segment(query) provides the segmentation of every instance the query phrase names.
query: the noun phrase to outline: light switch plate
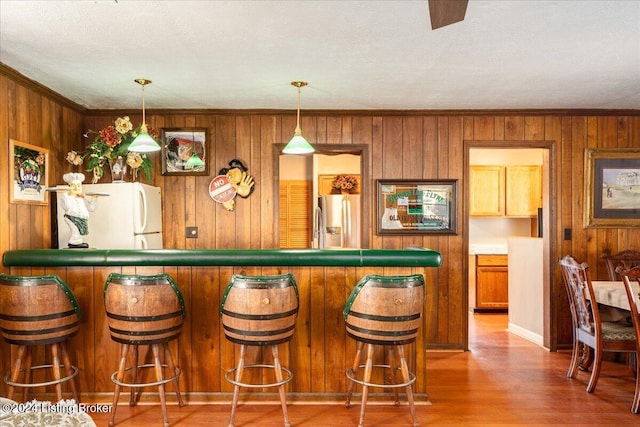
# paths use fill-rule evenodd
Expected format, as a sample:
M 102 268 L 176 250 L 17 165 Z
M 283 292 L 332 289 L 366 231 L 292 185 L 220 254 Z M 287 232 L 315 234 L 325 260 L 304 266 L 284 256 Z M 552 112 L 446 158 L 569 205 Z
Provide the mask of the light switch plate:
M 186 238 L 197 238 L 198 236 L 198 227 L 192 226 L 194 227 L 186 227 Z

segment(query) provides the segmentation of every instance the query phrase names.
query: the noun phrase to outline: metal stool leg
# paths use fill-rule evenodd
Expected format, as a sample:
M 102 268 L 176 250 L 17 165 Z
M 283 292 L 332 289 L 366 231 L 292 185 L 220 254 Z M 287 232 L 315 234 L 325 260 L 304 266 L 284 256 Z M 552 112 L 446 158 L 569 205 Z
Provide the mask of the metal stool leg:
M 405 358 L 404 349 L 403 345 L 397 345 L 397 350 L 400 357 L 401 367 L 402 376 L 405 383 L 410 381 L 409 369 Z M 415 408 L 411 384 L 408 384 L 406 387 L 407 398 L 409 402 L 410 410 L 412 417 L 414 426 L 418 426 L 418 421 L 417 421 Z
M 66 348 L 66 342 L 62 342 L 60 345 L 60 351 L 63 363 L 68 376 L 73 375 L 74 371 L 72 367 L 71 361 Z M 76 402 L 79 402 L 76 385 L 75 382 L 75 378 L 73 378 L 69 381 L 73 397 Z
M 154 361 L 157 382 L 161 382 L 163 379 L 163 369 L 162 364 L 160 360 L 159 344 L 153 344 L 152 346 Z M 164 383 L 160 383 L 158 386 L 159 396 L 163 415 L 164 423 L 164 427 L 168 427 L 169 426 L 167 409 L 166 404 L 165 390 Z
M 244 360 L 246 353 L 246 348 L 245 344 L 240 344 L 240 355 L 236 369 L 235 382 L 232 403 L 231 413 L 229 423 L 229 427 L 234 427 L 234 418 L 239 396 L 239 391 L 240 387 L 239 384 L 241 381 L 244 368 Z
M 129 350 L 130 345 L 126 344 L 121 344 L 121 357 L 117 374 L 116 379 L 121 382 L 124 378 L 126 365 L 126 360 Z M 120 385 L 116 383 L 115 385 L 111 419 L 110 418 L 109 425 L 111 427 L 113 427 L 115 420 L 116 411 L 120 393 Z
M 366 351 L 367 355 L 365 366 L 364 379 L 363 378 L 364 384 L 362 390 L 362 399 L 360 415 L 359 423 L 359 427 L 364 427 L 364 423 L 365 411 L 368 395 L 368 387 L 367 383 L 370 383 L 372 370 L 373 361 L 372 363 L 373 355 L 374 345 L 368 343 Z
M 274 363 L 274 367 L 276 379 L 278 382 L 282 382 L 283 378 L 281 365 L 279 360 L 278 351 L 277 345 L 272 345 L 272 352 Z M 284 426 L 289 427 L 290 425 L 288 415 L 285 393 L 285 387 L 282 383 L 278 388 L 283 412 L 284 420 Z
M 164 343 L 165 359 L 169 369 L 173 374 L 173 375 L 177 375 L 179 372 L 174 362 L 172 354 L 169 348 L 168 343 Z M 178 401 L 179 407 L 183 407 L 185 405 L 180 392 L 179 379 L 175 381 L 176 394 Z
M 353 374 L 354 378 L 357 376 L 357 372 L 359 367 L 361 355 L 362 350 L 364 346 L 364 342 L 358 341 L 357 346 L 356 353 L 352 367 Z M 354 385 L 354 381 L 349 381 L 347 390 L 347 394 L 345 406 L 348 408 L 350 407 L 351 399 Z

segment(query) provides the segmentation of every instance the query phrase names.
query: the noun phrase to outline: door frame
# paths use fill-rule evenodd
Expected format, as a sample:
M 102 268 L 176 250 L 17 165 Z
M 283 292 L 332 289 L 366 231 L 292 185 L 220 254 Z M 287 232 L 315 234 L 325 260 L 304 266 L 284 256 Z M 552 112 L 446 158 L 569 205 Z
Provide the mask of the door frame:
M 557 309 L 559 302 L 554 296 L 559 294 L 552 272 L 554 271 L 555 261 L 551 255 L 556 253 L 556 242 L 555 238 L 557 229 L 556 199 L 552 189 L 556 188 L 556 141 L 550 140 L 514 141 L 478 140 L 464 140 L 464 164 L 463 168 L 464 178 L 464 184 L 463 193 L 465 202 L 463 212 L 465 225 L 462 232 L 463 244 L 463 274 L 466 282 L 469 276 L 469 234 L 470 166 L 469 162 L 470 150 L 475 148 L 490 149 L 545 149 L 542 174 L 543 214 L 543 310 L 544 319 L 543 346 L 551 351 L 557 351 Z M 466 350 L 468 350 L 469 337 L 468 316 L 464 317 Z M 468 281 L 464 294 L 464 306 L 468 309 L 469 288 Z

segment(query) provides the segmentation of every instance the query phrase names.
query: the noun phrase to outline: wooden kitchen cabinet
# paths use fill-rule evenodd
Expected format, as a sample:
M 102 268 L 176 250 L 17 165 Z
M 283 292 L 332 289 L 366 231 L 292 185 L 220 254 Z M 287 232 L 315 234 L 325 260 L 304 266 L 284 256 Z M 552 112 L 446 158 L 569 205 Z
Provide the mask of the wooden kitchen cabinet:
M 504 199 L 505 189 L 505 177 L 504 166 L 470 166 L 470 215 L 485 216 L 503 216 L 505 213 Z
M 505 170 L 506 178 L 506 203 L 505 216 L 515 216 L 532 217 L 537 215 L 537 209 L 542 206 L 541 199 L 541 166 L 507 166 Z
M 506 311 L 508 308 L 508 255 L 476 255 L 476 311 L 490 310 L 495 311 Z
M 538 208 L 541 204 L 541 166 L 470 166 L 470 215 L 478 216 L 536 217 Z

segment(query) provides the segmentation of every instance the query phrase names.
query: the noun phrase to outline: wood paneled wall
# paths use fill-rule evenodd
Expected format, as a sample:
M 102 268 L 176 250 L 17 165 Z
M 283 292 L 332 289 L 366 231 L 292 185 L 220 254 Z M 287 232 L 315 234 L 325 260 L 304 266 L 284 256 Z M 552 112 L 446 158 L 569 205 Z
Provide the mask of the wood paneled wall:
M 49 206 L 29 204 L 9 204 L 10 194 L 9 168 L 13 166 L 13 159 L 9 157 L 9 139 L 13 139 L 49 149 L 49 182 L 56 183 L 56 176 L 61 181 L 62 174 L 69 170 L 64 158 L 66 152 L 81 142 L 79 136 L 82 132 L 84 109 L 0 64 L 0 228 L 0 253 L 12 249 L 50 248 L 51 215 Z
M 550 205 L 556 216 L 554 242 L 555 252 L 551 254 L 552 296 L 556 308 L 558 344 L 571 342 L 569 318 L 562 281 L 554 260 L 568 253 L 591 264 L 594 278 L 606 278 L 606 270 L 599 257 L 606 247 L 613 252 L 628 248 L 640 249 L 640 230 L 628 228 L 584 229 L 582 225 L 584 198 L 584 148 L 640 147 L 640 111 L 610 112 L 535 111 L 499 112 L 448 112 L 304 111 L 301 120 L 303 135 L 314 144 L 360 144 L 368 146 L 363 201 L 370 206 L 367 233 L 370 248 L 403 248 L 409 246 L 422 246 L 441 251 L 444 266 L 427 272 L 427 341 L 429 347 L 466 348 L 467 284 L 465 199 L 465 141 L 492 141 L 499 145 L 507 142 L 527 148 L 533 141 L 550 141 L 555 155 L 555 180 Z M 152 183 L 163 189 L 165 248 L 273 248 L 278 246 L 278 203 L 277 166 L 274 162 L 274 144 L 288 142 L 295 127 L 295 111 L 152 111 L 147 111 L 147 122 L 155 127 L 208 127 L 210 177 L 160 176 L 160 153 L 153 154 L 155 172 Z M 86 129 L 100 129 L 120 115 L 129 114 L 135 124 L 142 119 L 139 111 L 84 111 L 71 109 L 61 101 L 49 99 L 40 88 L 30 88 L 10 77 L 0 75 L 0 140 L 5 148 L 0 155 L 0 164 L 6 165 L 8 139 L 13 138 L 51 149 L 53 183 L 61 183 L 62 173 L 71 169 L 63 160 L 69 148 L 84 144 L 81 134 Z M 375 234 L 375 180 L 392 178 L 423 179 L 459 179 L 458 236 L 379 236 Z M 47 248 L 50 243 L 48 208 L 8 204 L 8 175 L 4 170 L 0 177 L 0 216 L 10 219 L 0 225 L 0 250 L 24 248 Z M 256 190 L 249 198 L 237 200 L 235 211 L 229 212 L 210 198 L 207 189 L 210 179 L 233 158 L 243 159 L 256 183 Z M 199 237 L 191 240 L 185 237 L 185 226 L 199 226 Z M 563 240 L 562 232 L 566 227 L 573 230 L 572 241 Z

